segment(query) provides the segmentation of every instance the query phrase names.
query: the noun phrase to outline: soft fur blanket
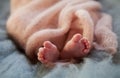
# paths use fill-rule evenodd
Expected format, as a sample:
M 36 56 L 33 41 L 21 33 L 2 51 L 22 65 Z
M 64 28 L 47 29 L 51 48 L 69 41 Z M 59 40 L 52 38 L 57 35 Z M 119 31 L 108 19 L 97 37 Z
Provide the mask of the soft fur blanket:
M 78 64 L 71 64 L 67 66 L 64 66 L 64 67 L 60 64 L 53 68 L 46 68 L 42 65 L 39 63 L 35 65 L 32 65 L 23 52 L 22 52 L 16 48 L 16 46 L 11 39 L 9 39 L 6 33 L 5 27 L 6 21 L 8 17 L 9 13 L 9 0 L 0 0 L 0 78 L 120 78 L 120 53 L 119 49 L 120 47 L 120 43 L 119 45 L 117 54 L 113 56 L 110 55 L 105 52 L 101 51 L 93 51 L 88 57 L 84 58 L 83 62 Z M 120 17 L 120 0 L 101 0 L 101 2 L 103 5 L 103 11 L 108 13 L 112 15 L 113 17 L 113 24 L 114 32 L 117 33 L 118 38 L 118 42 L 120 42 L 120 32 L 119 34 L 120 26 L 120 21 L 119 23 Z

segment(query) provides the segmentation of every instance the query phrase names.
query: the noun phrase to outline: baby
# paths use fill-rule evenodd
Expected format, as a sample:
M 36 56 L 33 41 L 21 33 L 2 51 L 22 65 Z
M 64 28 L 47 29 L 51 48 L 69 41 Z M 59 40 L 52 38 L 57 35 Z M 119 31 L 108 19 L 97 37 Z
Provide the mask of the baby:
M 101 12 L 101 6 L 99 2 L 92 0 L 19 0 L 21 1 L 15 0 L 11 0 L 11 15 L 8 20 L 7 25 L 7 30 L 9 35 L 18 43 L 21 48 L 25 50 L 26 55 L 32 60 L 36 62 L 36 61 L 40 61 L 44 64 L 54 63 L 58 61 L 59 60 L 69 60 L 73 59 L 78 60 L 82 58 L 87 55 L 93 47 L 97 49 L 98 50 L 104 50 L 109 52 L 113 55 L 117 50 L 117 38 L 114 32 L 112 32 L 112 19 L 110 15 Z

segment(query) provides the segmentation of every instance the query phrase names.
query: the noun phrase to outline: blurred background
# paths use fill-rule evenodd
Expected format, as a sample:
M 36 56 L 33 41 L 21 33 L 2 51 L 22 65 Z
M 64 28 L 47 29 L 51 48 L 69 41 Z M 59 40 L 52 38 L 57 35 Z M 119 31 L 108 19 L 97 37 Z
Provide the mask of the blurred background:
M 50 69 L 46 68 L 42 65 L 39 63 L 35 65 L 30 64 L 29 60 L 27 59 L 25 55 L 18 50 L 12 40 L 8 38 L 5 27 L 6 27 L 6 21 L 8 18 L 10 14 L 10 0 L 0 0 L 0 78 L 120 78 L 120 44 L 119 43 L 118 52 L 113 56 L 110 55 L 105 52 L 93 51 L 92 55 L 91 53 L 87 58 L 85 58 L 83 63 L 77 64 L 76 65 L 74 64 L 68 65 L 67 67 L 63 67 L 60 65 L 56 65 L 58 66 L 53 69 Z M 113 31 L 117 34 L 118 38 L 118 44 L 119 42 L 120 43 L 120 0 L 100 0 L 103 6 L 103 11 L 113 16 Z

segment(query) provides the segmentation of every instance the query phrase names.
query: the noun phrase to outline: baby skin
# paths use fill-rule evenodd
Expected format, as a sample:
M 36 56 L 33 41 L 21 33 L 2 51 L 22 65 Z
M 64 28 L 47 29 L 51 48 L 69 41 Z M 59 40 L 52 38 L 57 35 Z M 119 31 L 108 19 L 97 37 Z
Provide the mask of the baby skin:
M 83 35 L 79 34 L 75 34 L 72 38 L 71 40 L 66 43 L 64 48 L 62 52 L 58 52 L 60 51 L 58 50 L 56 45 L 53 44 L 49 41 L 45 41 L 43 45 L 44 47 L 39 48 L 38 56 L 38 60 L 39 60 L 43 63 L 45 64 L 49 62 L 55 62 L 59 60 L 59 58 L 62 59 L 66 60 L 69 59 L 73 59 L 82 57 L 87 55 L 90 49 L 90 45 L 88 40 L 85 38 L 81 36 Z
M 116 35 L 112 32 L 111 23 L 112 22 L 110 16 L 101 12 L 100 13 L 101 7 L 101 5 L 97 2 L 93 0 L 76 0 L 72 1 L 68 0 L 34 0 L 36 1 L 30 0 L 22 1 L 18 3 L 17 4 L 16 0 L 11 0 L 12 4 L 11 13 L 12 13 L 7 23 L 7 30 L 9 35 L 19 44 L 21 48 L 25 50 L 26 55 L 31 59 L 35 61 L 36 59 L 44 64 L 50 64 L 58 62 L 63 61 L 67 62 L 73 60 L 78 60 L 88 55 L 88 54 L 93 47 L 99 50 L 104 50 L 109 51 L 114 54 L 116 52 L 117 44 L 117 40 Z M 112 42 L 107 41 L 106 39 L 107 37 L 109 41 L 109 37 L 111 38 Z M 108 22 L 104 22 L 107 18 Z M 104 31 L 106 34 L 102 32 L 100 31 Z

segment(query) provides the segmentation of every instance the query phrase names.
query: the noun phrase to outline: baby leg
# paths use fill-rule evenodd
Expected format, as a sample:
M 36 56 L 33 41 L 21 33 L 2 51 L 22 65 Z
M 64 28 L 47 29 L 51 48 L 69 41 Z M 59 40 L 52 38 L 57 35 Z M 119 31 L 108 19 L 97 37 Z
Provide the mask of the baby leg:
M 117 50 L 117 48 L 118 44 L 116 35 L 112 30 L 112 19 L 110 15 L 106 14 L 102 14 L 102 17 L 98 22 L 95 28 L 95 31 L 96 43 L 94 43 L 94 47 L 98 50 L 105 50 L 111 53 L 112 54 L 114 54 Z
M 59 59 L 59 52 L 56 46 L 49 41 L 45 41 L 43 45 L 43 47 L 39 48 L 39 50 L 37 54 L 38 56 L 38 60 L 44 64 L 47 64 L 55 62 Z
M 68 39 L 68 40 L 61 54 L 61 59 L 66 59 L 75 58 L 79 58 L 85 56 L 89 53 L 91 46 L 91 44 L 93 40 L 93 22 L 91 17 L 87 11 L 83 10 L 79 10 L 76 12 L 76 16 L 80 19 L 80 23 L 82 26 L 80 27 L 84 28 L 82 30 L 83 32 L 81 36 L 81 30 L 79 29 L 73 29 L 72 31 L 72 28 L 69 34 Z
M 20 8 L 26 5 L 31 1 L 33 0 L 19 0 L 21 1 L 15 0 L 11 0 L 11 13 L 12 13 L 19 8 Z
M 68 3 L 69 0 L 64 0 L 66 1 L 61 1 L 57 3 L 55 4 L 57 5 L 54 5 L 48 9 L 41 13 L 39 13 L 39 15 L 31 21 L 33 22 L 31 23 L 26 27 L 25 32 L 25 39 L 26 39 L 33 33 L 41 29 L 42 28 L 56 28 L 58 25 L 57 24 L 55 25 L 52 24 L 52 26 L 50 26 L 50 22 L 53 21 L 53 18 L 57 18 L 59 22 L 59 19 L 61 19 L 61 17 L 65 16 L 65 14 L 61 16 L 59 16 L 59 12 L 67 5 L 68 8 L 68 6 L 71 7 L 69 6 L 77 3 L 81 3 L 86 1 L 88 0 L 78 1 L 73 1 Z M 35 7 L 35 5 L 31 5 L 31 7 Z M 63 20 L 62 23 L 64 23 Z M 61 23 L 60 26 L 62 26 Z M 40 3 L 39 6 L 40 8 Z M 64 19 L 63 17 L 62 20 Z

